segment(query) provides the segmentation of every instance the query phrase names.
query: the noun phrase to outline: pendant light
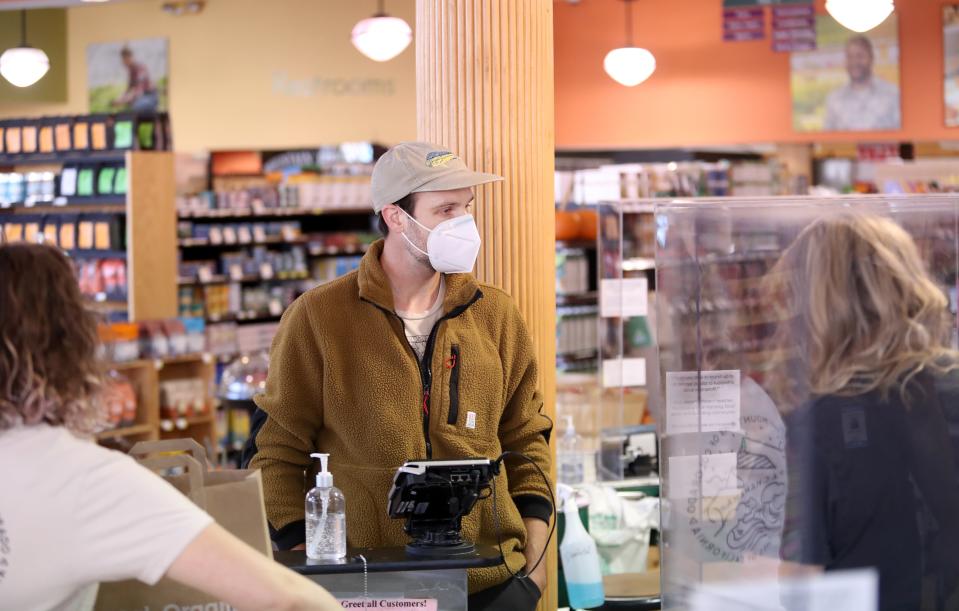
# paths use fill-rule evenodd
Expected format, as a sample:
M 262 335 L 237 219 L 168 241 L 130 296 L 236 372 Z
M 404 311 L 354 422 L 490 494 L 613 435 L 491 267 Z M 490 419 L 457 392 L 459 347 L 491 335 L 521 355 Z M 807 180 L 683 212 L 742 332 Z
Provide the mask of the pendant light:
M 648 79 L 656 69 L 656 62 L 652 53 L 646 49 L 634 46 L 632 32 L 632 0 L 624 0 L 626 16 L 626 46 L 612 50 L 604 58 L 604 68 L 608 75 L 623 86 L 632 87 L 638 85 Z
M 894 10 L 894 0 L 827 0 L 826 8 L 828 12 L 839 24 L 848 29 L 860 33 L 868 31 L 876 27 L 885 21 Z
M 13 85 L 21 88 L 31 86 L 41 79 L 49 70 L 49 58 L 43 50 L 28 46 L 26 42 L 26 12 L 24 9 L 21 13 L 21 46 L 7 49 L 0 57 L 0 74 Z
M 409 25 L 401 18 L 388 16 L 384 10 L 384 0 L 379 0 L 379 11 L 371 17 L 360 21 L 354 26 L 351 37 L 352 43 L 360 52 L 374 61 L 383 62 L 391 60 L 407 48 L 412 40 L 412 31 Z

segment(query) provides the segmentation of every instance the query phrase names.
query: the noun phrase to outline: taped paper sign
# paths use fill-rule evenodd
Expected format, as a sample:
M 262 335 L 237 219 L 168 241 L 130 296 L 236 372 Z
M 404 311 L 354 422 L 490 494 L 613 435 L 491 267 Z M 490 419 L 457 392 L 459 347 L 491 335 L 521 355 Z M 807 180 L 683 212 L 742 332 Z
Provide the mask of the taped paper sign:
M 646 316 L 648 312 L 648 282 L 646 278 L 636 278 L 632 279 L 605 279 L 600 282 L 600 292 L 601 316 L 605 318 L 612 317 L 621 317 L 625 318 L 639 316 Z
M 739 370 L 723 370 L 725 371 L 683 372 L 666 372 L 666 397 L 667 409 L 666 426 L 667 434 L 725 431 L 739 431 L 741 403 L 740 385 L 741 375 Z
M 359 599 L 347 599 L 338 601 L 344 609 L 386 609 L 418 611 L 437 611 L 438 604 L 436 599 L 406 599 L 384 598 L 361 598 Z
M 608 359 L 603 361 L 602 367 L 604 388 L 620 388 L 646 385 L 646 364 L 644 358 L 627 358 L 625 359 Z

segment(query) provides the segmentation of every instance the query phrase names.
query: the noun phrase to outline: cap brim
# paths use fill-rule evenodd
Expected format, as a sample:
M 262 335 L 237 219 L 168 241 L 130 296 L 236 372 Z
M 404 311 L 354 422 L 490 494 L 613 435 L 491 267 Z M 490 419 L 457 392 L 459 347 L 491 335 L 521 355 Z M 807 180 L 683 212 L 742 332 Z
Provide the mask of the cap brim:
M 414 189 L 410 192 L 415 193 L 421 192 L 444 191 L 468 188 L 480 185 L 505 180 L 500 176 L 486 173 L 476 172 L 469 170 L 456 170 L 446 174 L 438 176 Z

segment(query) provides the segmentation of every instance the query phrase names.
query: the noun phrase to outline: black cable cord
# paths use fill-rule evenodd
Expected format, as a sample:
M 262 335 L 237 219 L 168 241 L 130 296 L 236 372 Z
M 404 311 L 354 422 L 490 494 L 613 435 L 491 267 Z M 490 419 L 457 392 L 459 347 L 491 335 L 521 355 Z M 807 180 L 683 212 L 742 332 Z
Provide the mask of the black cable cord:
M 550 499 L 553 506 L 554 518 L 546 542 L 539 558 L 532 568 L 528 568 L 523 576 L 513 572 L 508 565 L 502 547 L 502 535 L 496 510 L 497 503 L 496 496 L 495 477 L 491 480 L 492 494 L 494 506 L 493 516 L 494 520 L 494 526 L 497 532 L 497 542 L 504 565 L 512 578 L 525 579 L 536 571 L 544 559 L 549 547 L 549 543 L 554 535 L 558 516 L 555 498 L 549 479 L 541 468 L 535 461 L 524 454 L 517 452 L 505 451 L 496 460 L 497 468 L 508 456 L 515 456 L 528 462 L 534 466 L 539 473 L 545 483 L 550 495 Z

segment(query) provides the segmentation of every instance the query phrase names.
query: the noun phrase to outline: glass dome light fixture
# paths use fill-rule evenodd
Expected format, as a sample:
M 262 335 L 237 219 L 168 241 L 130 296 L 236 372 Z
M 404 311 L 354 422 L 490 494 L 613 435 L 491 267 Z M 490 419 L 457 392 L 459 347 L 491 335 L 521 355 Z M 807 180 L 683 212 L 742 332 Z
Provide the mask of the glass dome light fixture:
M 632 87 L 640 84 L 648 79 L 656 69 L 656 60 L 652 53 L 646 49 L 634 45 L 632 31 L 632 0 L 624 0 L 626 16 L 625 22 L 626 38 L 626 46 L 611 50 L 604 58 L 604 69 L 611 78 L 622 85 Z
M 0 74 L 14 86 L 23 88 L 28 87 L 36 83 L 48 72 L 50 65 L 48 56 L 43 50 L 29 46 L 26 42 L 26 10 L 21 10 L 21 44 L 17 47 L 9 48 L 0 55 Z
M 894 12 L 894 0 L 827 0 L 826 7 L 829 14 L 841 25 L 850 30 L 861 33 L 866 32 L 880 25 Z
M 410 27 L 403 19 L 387 15 L 384 10 L 384 0 L 379 0 L 377 13 L 371 17 L 360 21 L 354 26 L 351 36 L 352 43 L 362 54 L 375 61 L 382 62 L 391 60 L 408 47 L 412 40 L 412 31 Z

